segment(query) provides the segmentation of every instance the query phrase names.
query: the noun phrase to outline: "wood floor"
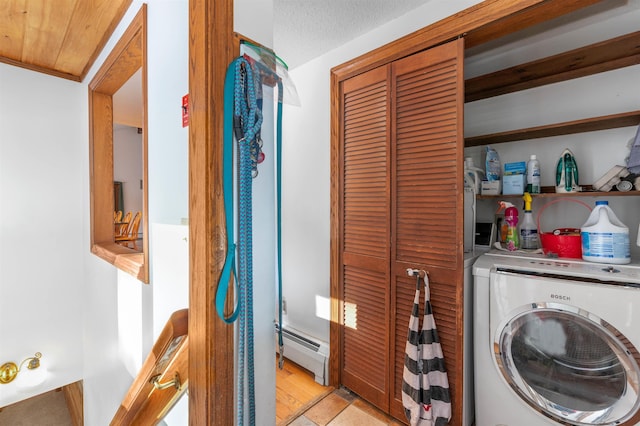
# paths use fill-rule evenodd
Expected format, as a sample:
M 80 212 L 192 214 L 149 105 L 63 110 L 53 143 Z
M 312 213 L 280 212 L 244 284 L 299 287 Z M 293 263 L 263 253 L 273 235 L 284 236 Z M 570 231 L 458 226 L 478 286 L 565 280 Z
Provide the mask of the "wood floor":
M 324 387 L 316 383 L 312 374 L 294 363 L 286 360 L 283 370 L 279 370 L 276 363 L 276 426 L 352 426 L 356 425 L 377 426 L 403 426 L 402 423 L 388 416 L 345 388 Z
M 333 391 L 334 387 L 326 387 L 316 383 L 311 373 L 294 363 L 285 359 L 284 365 L 282 371 L 278 367 L 278 360 L 276 356 L 275 366 L 276 370 L 276 425 L 286 425 L 299 416 L 305 411 Z

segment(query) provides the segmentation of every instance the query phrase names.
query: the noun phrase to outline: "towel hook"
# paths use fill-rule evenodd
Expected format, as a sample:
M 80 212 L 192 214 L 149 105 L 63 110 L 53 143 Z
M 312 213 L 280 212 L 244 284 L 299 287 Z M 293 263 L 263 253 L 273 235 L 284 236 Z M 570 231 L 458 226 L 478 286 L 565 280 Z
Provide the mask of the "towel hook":
M 419 269 L 408 268 L 406 269 L 408 277 L 409 276 L 412 276 L 421 278 L 425 278 L 428 274 L 425 270 Z

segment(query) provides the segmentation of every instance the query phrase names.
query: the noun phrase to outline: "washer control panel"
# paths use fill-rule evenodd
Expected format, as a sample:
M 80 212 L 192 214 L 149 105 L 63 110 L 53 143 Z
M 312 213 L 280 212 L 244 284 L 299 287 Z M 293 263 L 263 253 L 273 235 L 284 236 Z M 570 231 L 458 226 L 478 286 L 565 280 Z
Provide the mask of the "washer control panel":
M 506 254 L 499 252 L 491 252 L 485 255 L 492 257 L 496 267 L 502 266 L 509 268 L 542 273 L 548 273 L 578 277 L 614 281 L 640 283 L 640 264 L 633 264 L 619 265 L 588 262 L 576 259 L 555 259 L 547 258 L 541 255 L 522 253 Z

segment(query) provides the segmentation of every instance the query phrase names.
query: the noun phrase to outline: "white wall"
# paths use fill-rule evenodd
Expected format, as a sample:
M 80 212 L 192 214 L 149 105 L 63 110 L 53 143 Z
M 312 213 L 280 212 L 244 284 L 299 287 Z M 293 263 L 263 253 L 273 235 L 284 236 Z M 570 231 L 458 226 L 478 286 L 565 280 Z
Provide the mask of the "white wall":
M 286 105 L 284 113 L 283 146 L 283 260 L 284 294 L 287 301 L 287 313 L 286 322 L 292 327 L 324 341 L 329 341 L 330 205 L 330 69 L 353 58 L 480 2 L 475 0 L 455 1 L 432 0 L 425 5 L 320 57 L 290 71 L 301 101 L 301 107 Z
M 122 181 L 123 201 L 124 206 L 122 210 L 124 215 L 130 211 L 134 216 L 137 211 L 143 212 L 143 191 L 139 183 L 143 180 L 142 141 L 142 135 L 137 133 L 137 127 L 132 127 L 120 125 L 114 126 L 113 141 L 114 173 L 114 181 Z
M 157 286 L 153 274 L 155 262 L 168 260 L 157 260 L 152 249 L 150 255 L 151 283 L 145 285 L 88 252 L 89 231 L 88 166 L 88 146 L 85 139 L 83 147 L 84 205 L 86 221 L 83 232 L 87 247 L 84 256 L 85 267 L 84 294 L 84 394 L 85 424 L 108 424 L 132 382 L 155 340 L 154 329 L 162 328 L 168 318 L 154 317 L 154 302 L 156 298 L 176 301 L 171 312 L 186 306 L 184 294 L 188 294 L 188 278 L 176 283 L 168 283 L 166 279 Z M 156 224 L 180 225 L 188 216 L 188 130 L 181 127 L 181 97 L 188 92 L 188 0 L 152 0 L 148 2 L 148 178 L 150 247 L 154 247 Z M 134 0 L 122 22 L 85 80 L 82 104 L 86 105 L 86 86 L 140 8 L 142 2 Z M 181 271 L 189 270 L 183 265 L 177 265 Z M 87 112 L 85 107 L 84 116 L 87 121 Z
M 42 372 L 47 371 L 46 381 L 34 389 L 20 389 L 21 380 L 33 373 L 24 369 L 13 383 L 0 386 L 0 407 L 77 380 L 82 379 L 82 350 L 81 305 L 84 285 L 82 259 L 88 244 L 82 233 L 85 209 L 83 202 L 87 124 L 87 89 L 80 84 L 0 63 L 0 296 L 0 364 L 10 361 L 17 363 L 39 350 L 42 354 Z

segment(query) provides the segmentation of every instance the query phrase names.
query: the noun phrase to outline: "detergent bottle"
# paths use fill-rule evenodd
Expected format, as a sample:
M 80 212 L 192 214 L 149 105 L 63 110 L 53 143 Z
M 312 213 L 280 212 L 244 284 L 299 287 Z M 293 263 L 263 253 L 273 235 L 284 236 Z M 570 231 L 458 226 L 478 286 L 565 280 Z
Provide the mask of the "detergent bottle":
M 504 215 L 505 221 L 507 225 L 506 246 L 509 251 L 516 251 L 519 246 L 519 241 L 517 229 L 518 219 L 518 210 L 511 202 L 501 201 L 498 211 L 499 212 L 503 209 L 505 209 Z
M 525 205 L 524 217 L 520 229 L 520 240 L 522 249 L 535 249 L 539 248 L 539 243 L 538 230 L 534 222 L 531 208 L 532 198 L 528 192 L 525 192 L 523 198 Z
M 540 163 L 536 155 L 532 154 L 527 164 L 527 192 L 536 194 L 541 192 L 541 183 Z
M 581 229 L 582 253 L 583 260 L 594 262 L 616 264 L 626 264 L 631 262 L 629 239 L 629 230 L 627 226 L 622 223 L 608 205 L 608 201 L 596 201 L 596 205 L 589 217 Z
M 482 178 L 479 173 L 485 174 L 484 170 L 475 166 L 472 157 L 466 157 L 464 163 L 465 182 L 465 186 L 469 186 L 473 188 L 476 194 L 479 194 L 481 185 Z
M 500 180 L 502 172 L 501 162 L 499 155 L 496 150 L 487 145 L 486 150 L 485 173 L 487 181 L 495 181 Z

